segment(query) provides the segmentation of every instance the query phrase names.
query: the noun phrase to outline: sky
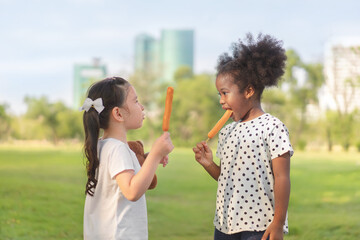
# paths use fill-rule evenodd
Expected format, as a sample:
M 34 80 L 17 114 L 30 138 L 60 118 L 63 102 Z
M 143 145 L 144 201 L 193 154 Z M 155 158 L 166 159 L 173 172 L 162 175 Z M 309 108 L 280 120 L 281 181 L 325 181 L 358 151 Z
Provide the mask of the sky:
M 180 1 L 158 0 L 145 1 L 135 0 L 128 1 L 116 0 L 0 0 L 0 104 L 7 104 L 9 113 L 19 115 L 26 111 L 24 96 L 37 97 L 46 96 L 51 102 L 62 101 L 70 107 L 73 100 L 73 78 L 74 64 L 91 64 L 94 58 L 100 58 L 102 63 L 107 64 L 109 76 L 121 76 L 126 78 L 132 73 L 134 56 L 134 39 L 139 34 L 145 33 L 160 38 L 161 29 L 193 29 L 195 33 L 194 42 L 195 46 L 194 61 L 195 73 L 215 73 L 215 66 L 219 55 L 228 51 L 231 43 L 243 38 L 249 31 L 255 35 L 259 33 L 269 34 L 283 41 L 285 49 L 294 49 L 305 62 L 323 62 L 325 45 L 334 39 L 360 36 L 360 0 L 304 0 L 300 1 L 284 0 L 216 0 L 184 0 Z

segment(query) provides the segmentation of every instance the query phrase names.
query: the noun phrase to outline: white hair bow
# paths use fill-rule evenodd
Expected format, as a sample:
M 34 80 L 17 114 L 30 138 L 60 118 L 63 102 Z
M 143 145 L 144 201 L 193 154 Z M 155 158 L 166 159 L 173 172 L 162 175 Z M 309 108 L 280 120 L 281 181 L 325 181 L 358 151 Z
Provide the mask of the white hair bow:
M 86 98 L 82 107 L 80 107 L 80 111 L 85 110 L 87 113 L 91 107 L 94 107 L 98 113 L 99 115 L 103 110 L 104 108 L 102 98 L 97 98 L 97 99 L 93 101 L 92 99 L 88 98 Z

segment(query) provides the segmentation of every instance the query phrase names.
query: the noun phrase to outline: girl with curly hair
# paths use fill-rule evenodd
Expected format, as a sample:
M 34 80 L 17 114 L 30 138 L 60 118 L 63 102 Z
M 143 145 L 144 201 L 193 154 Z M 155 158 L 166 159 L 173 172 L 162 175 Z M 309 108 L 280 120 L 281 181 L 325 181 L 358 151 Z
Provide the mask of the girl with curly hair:
M 264 111 L 261 106 L 261 98 L 263 91 L 266 87 L 276 86 L 284 71 L 286 56 L 281 42 L 270 36 L 259 34 L 255 40 L 251 34 L 247 34 L 246 42 L 240 41 L 232 45 L 232 56 L 226 53 L 219 57 L 217 68 L 216 87 L 220 96 L 220 103 L 223 109 L 233 111 L 231 117 L 234 121 L 227 125 L 220 131 L 216 155 L 220 160 L 220 167 L 213 160 L 212 151 L 206 142 L 200 142 L 193 148 L 195 158 L 218 183 L 216 207 L 214 222 L 215 229 L 214 240 L 231 239 L 269 239 L 273 240 L 283 239 L 283 234 L 288 232 L 287 211 L 290 193 L 290 158 L 293 154 L 288 131 L 285 125 L 277 118 Z

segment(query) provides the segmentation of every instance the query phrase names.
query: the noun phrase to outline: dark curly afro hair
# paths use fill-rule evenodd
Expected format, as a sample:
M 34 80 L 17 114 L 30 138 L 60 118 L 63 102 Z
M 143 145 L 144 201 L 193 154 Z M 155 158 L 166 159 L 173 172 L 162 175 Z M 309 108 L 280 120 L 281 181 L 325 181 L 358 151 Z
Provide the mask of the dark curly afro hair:
M 280 78 L 284 73 L 286 58 L 285 51 L 282 46 L 282 42 L 268 35 L 259 34 L 256 40 L 254 38 L 249 32 L 246 36 L 246 44 L 241 39 L 237 43 L 233 43 L 231 47 L 232 53 L 232 57 L 227 53 L 222 54 L 218 59 L 217 70 L 217 76 L 224 75 L 230 76 L 233 80 L 235 84 L 237 84 L 242 93 L 249 85 L 253 86 L 258 97 L 260 98 L 265 87 L 276 86 Z

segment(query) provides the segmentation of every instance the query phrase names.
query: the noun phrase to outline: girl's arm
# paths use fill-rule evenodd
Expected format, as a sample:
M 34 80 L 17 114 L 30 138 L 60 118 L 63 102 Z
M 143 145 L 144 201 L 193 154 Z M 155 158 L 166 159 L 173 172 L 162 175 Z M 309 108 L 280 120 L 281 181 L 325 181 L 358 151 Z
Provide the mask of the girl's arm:
M 283 227 L 285 223 L 288 206 L 290 194 L 290 153 L 286 153 L 281 156 L 272 160 L 273 169 L 274 177 L 274 185 L 275 207 L 275 211 L 273 220 L 266 231 L 262 239 L 266 240 L 269 235 L 271 239 L 277 240 L 279 239 L 283 239 Z
M 116 175 L 116 180 L 123 194 L 128 200 L 133 201 L 137 201 L 146 191 L 150 185 L 156 170 L 160 162 L 172 151 L 174 147 L 172 144 L 169 133 L 166 132 L 155 142 L 150 152 L 138 173 L 137 174 L 132 170 L 126 170 Z
M 220 175 L 220 167 L 213 161 L 213 157 L 211 149 L 209 148 L 205 141 L 202 142 L 197 144 L 197 146 L 193 148 L 193 150 L 195 154 L 195 158 L 205 169 L 209 174 L 211 176 L 217 181 Z

